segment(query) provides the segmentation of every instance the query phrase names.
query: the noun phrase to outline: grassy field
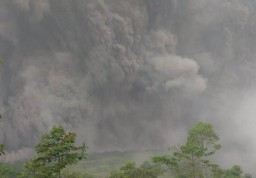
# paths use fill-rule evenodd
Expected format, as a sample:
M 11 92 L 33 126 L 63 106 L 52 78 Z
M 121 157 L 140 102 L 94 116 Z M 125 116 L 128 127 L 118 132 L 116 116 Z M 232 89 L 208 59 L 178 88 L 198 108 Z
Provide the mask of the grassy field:
M 77 165 L 72 166 L 67 169 L 72 172 L 87 173 L 91 174 L 95 178 L 107 178 L 107 177 L 113 170 L 117 170 L 122 166 L 128 161 L 135 161 L 137 165 L 139 165 L 145 161 L 150 161 L 151 157 L 155 155 L 159 155 L 164 154 L 164 152 L 156 151 L 141 151 L 137 152 L 133 151 L 135 152 L 109 152 L 105 153 L 91 154 L 89 155 L 87 160 L 83 161 L 82 161 Z M 170 174 L 166 174 L 160 178 L 170 178 Z

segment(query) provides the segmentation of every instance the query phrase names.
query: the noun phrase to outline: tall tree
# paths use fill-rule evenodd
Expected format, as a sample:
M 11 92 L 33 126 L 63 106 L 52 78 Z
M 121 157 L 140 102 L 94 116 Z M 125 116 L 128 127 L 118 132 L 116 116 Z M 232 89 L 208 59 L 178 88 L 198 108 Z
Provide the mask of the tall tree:
M 204 122 L 199 122 L 189 131 L 189 135 L 187 140 L 187 144 L 192 144 L 198 147 L 203 150 L 205 155 L 213 155 L 216 151 L 220 149 L 220 144 L 217 144 L 217 143 L 219 139 L 218 135 L 215 132 L 212 125 L 208 123 Z
M 187 140 L 185 144 L 181 146 L 177 147 L 173 150 L 172 155 L 166 156 L 158 156 L 153 158 L 154 163 L 160 163 L 166 165 L 172 172 L 176 177 L 192 178 L 196 178 L 205 177 L 209 175 L 212 175 L 213 169 L 216 165 L 211 163 L 208 158 L 210 156 L 214 154 L 221 146 L 217 142 L 219 138 L 216 133 L 215 133 L 211 124 L 204 122 L 199 122 L 189 131 Z
M 54 178 L 58 177 L 60 178 L 61 174 L 61 170 L 65 168 L 66 166 L 71 165 L 76 163 L 80 160 L 86 158 L 86 153 L 87 147 L 84 143 L 82 146 L 75 146 L 76 134 L 72 132 L 66 132 L 62 126 L 54 126 L 50 132 L 42 136 L 41 142 L 34 148 L 37 153 L 34 159 L 31 160 L 25 164 L 25 171 L 23 176 L 30 175 L 37 178 L 49 178 L 54 177 Z

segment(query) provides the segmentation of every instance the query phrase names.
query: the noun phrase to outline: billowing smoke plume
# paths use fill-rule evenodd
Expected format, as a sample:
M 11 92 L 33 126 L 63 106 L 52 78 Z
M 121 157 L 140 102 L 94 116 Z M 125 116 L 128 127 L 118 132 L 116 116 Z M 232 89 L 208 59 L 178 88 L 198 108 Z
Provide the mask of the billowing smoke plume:
M 255 149 L 247 142 L 240 142 L 250 134 L 250 142 L 255 144 L 252 127 L 249 132 L 246 127 L 255 124 L 252 119 L 254 112 L 250 105 L 256 101 L 248 97 L 255 96 L 252 92 L 256 85 L 255 78 L 256 56 L 255 43 L 256 33 L 255 12 L 256 3 L 251 0 L 188 0 L 65 0 L 58 1 L 43 0 L 1 0 L 0 5 L 0 50 L 6 61 L 1 67 L 0 107 L 5 119 L 1 126 L 1 139 L 7 146 L 11 153 L 5 159 L 12 160 L 22 159 L 18 155 L 23 155 L 38 142 L 38 138 L 56 124 L 62 124 L 68 129 L 76 131 L 81 141 L 86 141 L 92 151 L 101 151 L 122 149 L 155 148 L 170 146 L 185 138 L 185 129 L 199 120 L 211 120 L 223 139 L 224 150 L 230 150 L 228 156 L 234 158 L 243 151 L 251 154 Z M 249 169 L 254 160 L 230 160 L 238 164 L 243 163 Z M 249 122 L 238 129 L 244 122 Z M 241 102 L 246 103 L 242 108 Z

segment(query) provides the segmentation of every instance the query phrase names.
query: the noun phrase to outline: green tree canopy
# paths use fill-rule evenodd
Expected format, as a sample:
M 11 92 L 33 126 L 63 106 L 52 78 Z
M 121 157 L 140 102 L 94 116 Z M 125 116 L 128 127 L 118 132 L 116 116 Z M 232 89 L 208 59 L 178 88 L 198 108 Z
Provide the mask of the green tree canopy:
M 160 167 L 156 165 L 152 165 L 148 162 L 144 162 L 140 167 L 136 167 L 136 164 L 133 162 L 128 162 L 126 165 L 120 168 L 120 171 L 114 171 L 112 172 L 110 177 L 108 178 L 156 178 L 164 173 L 164 170 Z
M 242 178 L 243 171 L 241 167 L 237 165 L 236 165 L 231 168 L 225 171 L 224 172 L 223 178 Z
M 31 160 L 26 163 L 25 166 L 24 176 L 31 175 L 36 178 L 43 178 L 60 177 L 61 171 L 63 169 L 67 166 L 77 163 L 80 160 L 86 158 L 86 152 L 87 148 L 85 144 L 81 146 L 75 146 L 76 134 L 72 132 L 66 132 L 62 126 L 54 126 L 50 132 L 42 136 L 41 142 L 34 148 L 37 153 L 34 159 Z
M 20 170 L 15 167 L 8 164 L 2 163 L 0 163 L 0 177 L 3 178 L 16 178 L 19 174 L 20 176 L 21 171 L 22 170 Z
M 215 164 L 213 164 L 209 161 L 208 157 L 214 154 L 221 147 L 217 143 L 219 139 L 216 133 L 215 133 L 211 124 L 204 122 L 199 122 L 189 131 L 187 141 L 184 145 L 176 147 L 173 150 L 172 155 L 164 156 L 157 156 L 152 159 L 156 163 L 160 163 L 166 165 L 172 172 L 176 177 L 192 178 L 196 178 L 205 177 L 211 175 L 213 171 Z

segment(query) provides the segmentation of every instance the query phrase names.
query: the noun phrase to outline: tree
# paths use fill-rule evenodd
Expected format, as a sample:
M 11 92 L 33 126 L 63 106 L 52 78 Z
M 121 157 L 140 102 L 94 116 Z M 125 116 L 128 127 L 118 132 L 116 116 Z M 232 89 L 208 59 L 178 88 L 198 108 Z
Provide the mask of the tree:
M 240 166 L 236 165 L 231 168 L 225 171 L 224 174 L 223 178 L 242 178 L 242 174 L 243 172 Z
M 94 177 L 90 174 L 86 173 L 81 173 L 73 171 L 70 171 L 65 169 L 62 173 L 62 178 L 92 178 Z
M 61 172 L 66 166 L 74 164 L 81 160 L 86 158 L 86 153 L 87 147 L 84 143 L 82 146 L 75 146 L 76 134 L 72 132 L 66 132 L 62 126 L 54 126 L 50 132 L 42 136 L 41 142 L 34 148 L 37 154 L 32 160 L 28 161 L 25 165 L 25 170 L 23 176 L 31 175 L 37 178 L 45 178 L 58 177 L 60 178 Z
M 22 171 L 13 166 L 7 164 L 1 163 L 0 164 L 0 172 L 1 178 L 15 178 L 19 175 L 20 175 L 21 172 Z
M 5 146 L 4 144 L 0 144 L 0 156 L 4 155 L 5 153 L 5 149 L 6 151 Z M 0 113 L 0 123 L 2 120 L 2 115 Z
M 219 139 L 216 133 L 215 133 L 211 124 L 204 122 L 198 122 L 189 132 L 188 137 L 185 145 L 180 146 L 174 148 L 172 155 L 168 156 L 157 156 L 153 158 L 153 162 L 163 164 L 167 166 L 172 172 L 176 177 L 193 178 L 197 178 L 209 176 L 213 174 L 213 170 L 216 165 L 211 163 L 208 159 L 208 157 L 214 154 L 220 147 L 220 145 L 216 143 Z
M 4 155 L 5 153 L 5 145 L 4 144 L 0 144 L 0 156 Z M 3 63 L 4 61 L 4 60 L 1 56 L 0 58 L 0 63 Z M 0 121 L 2 121 L 2 118 L 3 120 L 1 113 L 0 115 Z
M 0 144 L 0 156 L 4 155 L 5 153 L 5 145 L 4 144 Z M 0 56 L 0 63 L 3 63 L 4 59 Z M 2 121 L 2 116 L 0 113 L 0 121 Z
M 252 178 L 252 175 L 247 173 L 248 174 L 244 174 L 243 176 L 243 171 L 241 167 L 239 165 L 235 165 L 229 169 L 221 171 L 224 173 L 222 175 L 217 178 Z
M 247 173 L 248 174 L 245 174 L 243 178 L 252 178 L 252 175 Z
M 136 167 L 136 164 L 133 162 L 128 162 L 126 165 L 120 168 L 120 171 L 113 171 L 110 176 L 109 178 L 156 178 L 164 173 L 164 170 L 160 167 L 156 165 L 152 165 L 148 162 L 146 162 L 139 167 Z

